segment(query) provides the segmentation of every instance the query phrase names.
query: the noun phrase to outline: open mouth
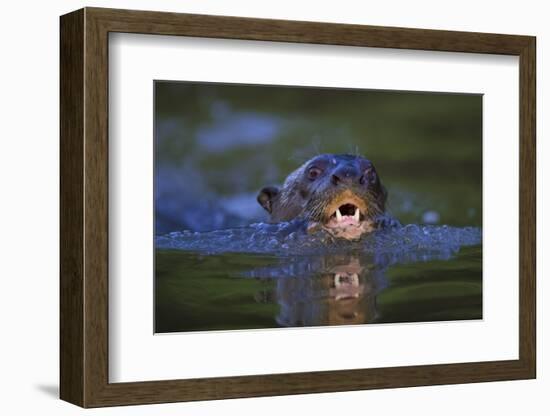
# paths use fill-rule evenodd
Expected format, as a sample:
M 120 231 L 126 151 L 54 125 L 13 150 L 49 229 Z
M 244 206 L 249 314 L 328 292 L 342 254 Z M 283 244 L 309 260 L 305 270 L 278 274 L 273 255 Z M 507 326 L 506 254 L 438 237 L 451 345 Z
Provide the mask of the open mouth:
M 330 216 L 326 225 L 327 226 L 333 228 L 340 228 L 350 226 L 360 226 L 361 222 L 364 221 L 365 215 L 358 206 L 353 203 L 347 202 L 346 203 L 339 205 Z
M 322 226 L 335 237 L 351 240 L 359 239 L 366 232 L 372 231 L 372 227 L 369 218 L 368 205 L 366 201 L 350 190 L 345 190 L 331 201 L 325 208 L 323 217 Z

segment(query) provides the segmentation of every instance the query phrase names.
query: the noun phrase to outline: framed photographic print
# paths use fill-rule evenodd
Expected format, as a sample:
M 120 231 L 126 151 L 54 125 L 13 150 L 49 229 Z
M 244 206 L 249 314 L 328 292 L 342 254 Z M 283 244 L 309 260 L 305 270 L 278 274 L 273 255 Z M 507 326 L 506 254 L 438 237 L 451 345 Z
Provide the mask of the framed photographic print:
M 535 286 L 535 37 L 90 8 L 61 16 L 61 399 L 85 407 L 91 407 L 535 378 L 536 371 Z

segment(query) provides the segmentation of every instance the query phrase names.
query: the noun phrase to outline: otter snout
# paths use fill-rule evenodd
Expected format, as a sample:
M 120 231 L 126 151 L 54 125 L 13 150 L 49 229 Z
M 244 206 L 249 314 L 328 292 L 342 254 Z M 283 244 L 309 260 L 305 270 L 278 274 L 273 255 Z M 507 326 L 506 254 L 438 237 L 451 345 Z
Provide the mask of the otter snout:
M 332 172 L 331 179 L 331 183 L 334 185 L 346 185 L 350 186 L 355 183 L 359 183 L 361 175 L 359 169 L 355 165 L 349 164 L 339 166 Z

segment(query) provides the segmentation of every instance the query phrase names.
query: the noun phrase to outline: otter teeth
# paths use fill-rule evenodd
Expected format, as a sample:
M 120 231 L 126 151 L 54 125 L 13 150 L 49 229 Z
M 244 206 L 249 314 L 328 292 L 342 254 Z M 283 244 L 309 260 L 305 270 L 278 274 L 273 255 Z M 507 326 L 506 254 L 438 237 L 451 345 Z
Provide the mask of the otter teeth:
M 359 222 L 360 220 L 360 212 L 359 208 L 356 207 L 353 216 L 353 218 L 355 222 Z M 339 208 L 336 209 L 335 214 L 337 222 L 341 222 L 343 220 L 343 216 Z M 350 216 L 346 216 L 347 218 L 352 217 Z

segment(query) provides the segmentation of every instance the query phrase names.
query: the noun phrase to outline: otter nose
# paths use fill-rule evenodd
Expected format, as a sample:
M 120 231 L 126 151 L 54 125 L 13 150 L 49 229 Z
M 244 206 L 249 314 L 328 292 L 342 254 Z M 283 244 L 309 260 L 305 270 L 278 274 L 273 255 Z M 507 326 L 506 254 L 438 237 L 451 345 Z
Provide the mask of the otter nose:
M 351 165 L 345 165 L 337 168 L 332 174 L 331 178 L 331 182 L 335 185 L 337 185 L 341 183 L 350 185 L 359 178 L 359 170 L 355 166 Z

